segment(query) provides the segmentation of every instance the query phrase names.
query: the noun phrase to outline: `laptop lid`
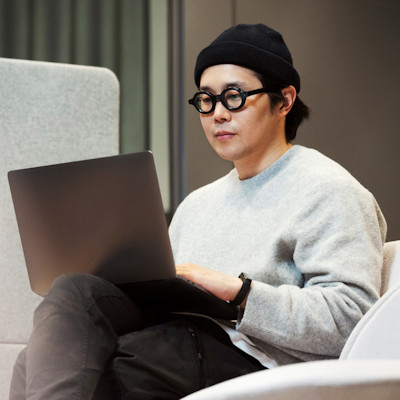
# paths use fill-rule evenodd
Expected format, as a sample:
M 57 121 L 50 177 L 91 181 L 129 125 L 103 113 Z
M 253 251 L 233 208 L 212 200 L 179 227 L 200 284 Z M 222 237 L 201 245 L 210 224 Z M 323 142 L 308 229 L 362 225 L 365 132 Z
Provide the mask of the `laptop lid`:
M 177 276 L 152 152 L 137 153 L 17 170 L 8 172 L 8 176 L 31 288 L 36 293 L 45 296 L 53 282 L 60 274 L 77 273 L 87 273 L 99 276 L 117 285 L 130 295 L 139 305 L 163 311 L 194 312 L 225 319 L 236 319 L 237 307 L 219 299 L 193 283 Z
M 116 284 L 168 279 L 176 276 L 175 269 L 161 197 L 153 157 L 150 152 L 143 152 L 54 165 L 11 171 L 8 176 L 29 278 L 32 290 L 41 295 L 45 295 L 56 276 L 67 273 L 91 273 L 102 277 Z

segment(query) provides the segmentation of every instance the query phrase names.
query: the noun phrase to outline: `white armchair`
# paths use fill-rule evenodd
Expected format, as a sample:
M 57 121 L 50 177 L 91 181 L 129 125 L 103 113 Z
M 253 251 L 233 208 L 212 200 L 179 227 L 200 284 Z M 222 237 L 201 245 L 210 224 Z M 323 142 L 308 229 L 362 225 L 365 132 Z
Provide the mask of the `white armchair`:
M 400 320 L 399 316 L 400 304 L 400 241 L 386 243 L 384 250 L 384 264 L 382 280 L 382 297 L 367 313 L 357 325 L 350 336 L 338 360 L 308 362 L 280 367 L 251 374 L 230 380 L 185 397 L 184 400 L 306 400 L 400 400 Z
M 0 295 L 0 399 L 8 398 L 12 370 L 17 355 L 25 345 L 32 327 L 32 315 L 41 298 L 33 293 L 30 288 L 6 173 L 10 170 L 117 154 L 119 147 L 119 84 L 114 74 L 109 70 L 102 68 L 0 58 L 1 93 L 0 114 L 0 269 L 2 280 Z

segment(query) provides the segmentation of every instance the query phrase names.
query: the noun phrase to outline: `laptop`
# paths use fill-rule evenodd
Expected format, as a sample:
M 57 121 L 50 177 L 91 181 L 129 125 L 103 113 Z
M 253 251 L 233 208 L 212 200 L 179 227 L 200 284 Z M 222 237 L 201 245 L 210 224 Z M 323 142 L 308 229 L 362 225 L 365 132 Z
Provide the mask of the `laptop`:
M 30 284 L 33 292 L 45 297 L 53 281 L 62 274 L 75 273 L 85 273 L 97 275 L 117 285 L 139 304 L 162 311 L 189 312 L 204 314 L 213 317 L 231 320 L 237 318 L 237 307 L 221 300 L 184 278 L 177 276 L 152 152 L 135 153 L 10 171 L 8 177 Z

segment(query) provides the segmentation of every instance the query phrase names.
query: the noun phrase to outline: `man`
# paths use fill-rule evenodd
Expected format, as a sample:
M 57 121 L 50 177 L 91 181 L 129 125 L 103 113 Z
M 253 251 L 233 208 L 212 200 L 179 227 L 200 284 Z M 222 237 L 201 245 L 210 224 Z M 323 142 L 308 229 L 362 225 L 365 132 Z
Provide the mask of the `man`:
M 199 90 L 190 101 L 200 113 L 200 119 L 208 141 L 219 156 L 233 162 L 235 168 L 224 177 L 196 191 L 187 197 L 177 210 L 169 229 L 178 273 L 199 284 L 219 298 L 240 305 L 237 321 L 214 321 L 202 316 L 186 315 L 170 315 L 154 320 L 137 307 L 119 289 L 97 277 L 72 275 L 57 279 L 48 296 L 36 310 L 34 329 L 26 350 L 20 356 L 15 368 L 11 394 L 12 399 L 76 399 L 104 398 L 177 399 L 202 388 L 230 378 L 262 369 L 296 362 L 338 357 L 342 347 L 354 326 L 379 296 L 382 251 L 386 230 L 385 221 L 373 196 L 339 165 L 314 150 L 292 144 L 298 126 L 308 115 L 308 109 L 297 96 L 300 89 L 300 78 L 293 66 L 289 51 L 279 33 L 263 25 L 238 25 L 224 32 L 198 55 L 195 71 L 195 81 Z

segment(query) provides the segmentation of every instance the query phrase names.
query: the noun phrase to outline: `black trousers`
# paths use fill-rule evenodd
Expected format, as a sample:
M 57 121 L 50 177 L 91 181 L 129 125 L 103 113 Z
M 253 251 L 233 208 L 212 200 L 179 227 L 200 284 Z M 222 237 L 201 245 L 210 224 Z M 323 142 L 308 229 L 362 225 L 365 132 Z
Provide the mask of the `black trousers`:
M 19 356 L 14 369 L 10 395 L 10 400 L 67 399 L 134 399 L 138 400 L 163 399 L 179 399 L 200 389 L 234 377 L 264 369 L 257 361 L 234 346 L 225 332 L 216 324 L 203 318 L 175 316 L 152 316 L 137 307 L 124 292 L 105 280 L 91 275 L 74 275 L 58 277 L 47 296 L 35 311 L 33 330 L 27 346 Z

